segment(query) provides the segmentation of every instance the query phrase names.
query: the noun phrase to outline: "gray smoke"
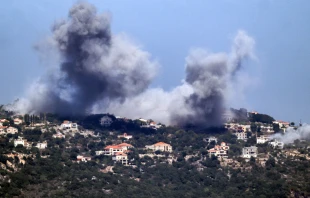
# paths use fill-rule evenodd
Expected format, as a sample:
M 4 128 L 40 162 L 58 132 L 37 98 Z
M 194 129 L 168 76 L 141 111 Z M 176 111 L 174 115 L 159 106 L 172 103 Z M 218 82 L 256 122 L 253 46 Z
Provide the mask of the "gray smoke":
M 94 7 L 86 3 L 77 3 L 70 10 L 68 19 L 56 23 L 52 29 L 53 34 L 44 45 L 40 44 L 36 47 L 40 52 L 56 51 L 60 62 L 57 66 L 50 69 L 47 75 L 37 80 L 30 89 L 26 98 L 15 104 L 13 108 L 22 113 L 52 112 L 62 114 L 110 113 L 131 118 L 142 118 L 153 119 L 164 124 L 182 125 L 191 124 L 199 126 L 216 126 L 222 124 L 222 115 L 226 106 L 229 102 L 229 89 L 238 83 L 238 73 L 243 67 L 243 60 L 254 57 L 253 49 L 255 44 L 254 39 L 250 37 L 243 31 L 239 31 L 233 41 L 231 53 L 212 53 L 200 48 L 191 50 L 186 60 L 185 68 L 186 76 L 181 85 L 170 91 L 166 91 L 160 88 L 147 88 L 155 76 L 158 64 L 150 59 L 150 55 L 132 42 L 124 35 L 112 35 L 110 28 L 110 16 L 106 14 L 98 15 Z M 53 50 L 46 50 L 52 46 Z
M 32 86 L 28 95 L 28 99 L 17 105 L 25 112 L 31 111 L 35 113 L 42 112 L 51 112 L 63 114 L 84 114 L 88 112 L 91 107 L 99 101 L 108 104 L 110 100 L 118 101 L 122 101 L 126 98 L 143 92 L 149 85 L 155 75 L 157 64 L 150 60 L 150 55 L 129 41 L 125 35 L 112 35 L 110 28 L 110 16 L 107 14 L 98 15 L 95 7 L 85 2 L 75 4 L 70 10 L 68 19 L 56 23 L 52 28 L 53 36 L 47 39 L 48 43 L 44 45 L 39 45 L 35 48 L 41 51 L 45 50 L 47 45 L 50 47 L 54 47 L 59 54 L 60 60 L 59 67 L 55 69 L 42 78 L 38 79 Z
M 219 125 L 223 122 L 221 118 L 224 110 L 224 92 L 226 87 L 227 63 L 228 62 L 226 54 L 211 54 L 201 49 L 197 49 L 191 51 L 190 55 L 186 59 L 186 77 L 185 82 L 191 86 L 194 92 L 188 96 L 184 98 L 184 105 L 191 110 L 188 115 L 173 114 L 172 118 L 176 123 L 183 124 L 189 124 L 201 126 L 215 126 Z
M 126 99 L 122 105 L 115 103 L 110 104 L 108 111 L 116 113 L 120 115 L 131 117 L 139 117 L 151 118 L 166 124 L 183 125 L 191 124 L 197 126 L 216 126 L 223 123 L 222 115 L 226 106 L 229 102 L 230 92 L 230 88 L 237 92 L 243 92 L 238 90 L 240 86 L 237 86 L 240 81 L 238 73 L 242 67 L 242 63 L 245 59 L 254 57 L 254 49 L 255 41 L 243 31 L 239 31 L 234 39 L 231 53 L 211 53 L 203 49 L 195 49 L 191 50 L 187 58 L 185 67 L 186 77 L 181 85 L 168 92 L 160 88 L 150 89 L 135 97 Z M 103 109 L 98 106 L 94 110 L 94 112 L 99 112 Z
M 309 140 L 310 138 L 310 125 L 306 124 L 304 124 L 304 125 L 296 129 L 296 130 L 293 128 L 292 127 L 287 129 L 285 133 L 286 134 L 276 134 L 271 136 L 270 139 L 276 139 L 279 141 L 284 143 L 285 144 L 293 143 L 296 140 Z

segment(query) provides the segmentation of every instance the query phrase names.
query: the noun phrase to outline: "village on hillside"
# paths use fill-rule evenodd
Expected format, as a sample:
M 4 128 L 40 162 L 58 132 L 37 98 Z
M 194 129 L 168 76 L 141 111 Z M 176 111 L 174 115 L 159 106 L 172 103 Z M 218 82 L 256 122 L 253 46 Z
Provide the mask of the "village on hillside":
M 140 146 L 135 146 L 135 134 L 129 134 L 125 131 L 108 131 L 107 136 L 104 138 L 93 130 L 86 129 L 74 122 L 68 120 L 64 120 L 59 124 L 40 119 L 28 119 L 29 115 L 15 115 L 15 116 L 0 119 L 0 136 L 9 137 L 9 142 L 16 147 L 23 147 L 27 149 L 36 148 L 43 151 L 49 147 L 49 140 L 44 138 L 44 133 L 52 133 L 52 138 L 66 141 L 67 148 L 71 148 L 75 146 L 82 151 L 82 145 L 79 144 L 73 145 L 70 141 L 77 136 L 84 137 L 91 137 L 93 142 L 104 142 L 104 145 L 93 152 L 79 152 L 73 161 L 80 162 L 88 162 L 101 155 L 110 156 L 115 163 L 120 163 L 126 166 L 136 166 L 128 157 L 129 153 L 134 149 L 138 150 L 140 158 L 148 157 L 151 158 L 160 158 L 170 164 L 177 159 L 177 155 L 179 151 L 175 152 L 173 147 L 170 143 L 171 141 L 164 142 L 160 141 L 156 142 L 154 137 L 153 144 Z M 205 148 L 209 158 L 213 156 L 217 158 L 224 165 L 238 168 L 243 165 L 236 159 L 243 158 L 247 163 L 251 158 L 255 158 L 258 163 L 262 165 L 268 160 L 270 152 L 261 152 L 261 144 L 271 149 L 275 149 L 289 156 L 304 156 L 294 149 L 284 149 L 284 143 L 275 139 L 271 139 L 272 135 L 277 132 L 285 133 L 287 129 L 297 127 L 292 123 L 281 121 L 272 121 L 272 123 L 250 122 L 236 122 L 231 118 L 226 118 L 226 122 L 224 126 L 228 133 L 245 145 L 240 151 L 242 153 L 233 156 L 229 155 L 231 143 L 229 142 L 220 141 L 216 135 L 210 135 L 204 134 Z M 139 118 L 135 121 L 140 127 L 155 130 L 160 129 L 164 125 L 158 124 L 151 120 Z M 114 121 L 109 115 L 104 115 L 98 121 L 104 129 L 108 129 Z M 20 154 L 12 149 L 12 153 L 7 153 L 6 156 L 13 156 L 24 157 Z M 10 166 L 14 168 L 14 166 L 8 162 L 0 164 L 3 168 Z M 121 117 L 115 117 L 115 119 L 127 122 L 132 120 Z M 39 136 L 38 141 L 32 141 L 27 137 L 34 136 Z M 188 158 L 195 156 L 198 157 L 198 153 L 194 153 L 184 158 Z M 171 132 L 166 139 L 175 135 Z M 257 114 L 257 112 L 251 112 L 250 114 Z M 195 145 L 185 145 L 189 147 Z M 305 156 L 308 160 L 309 157 Z
M 255 112 L 247 112 L 245 116 L 239 116 L 240 120 L 226 115 L 226 120 L 220 131 L 205 131 L 167 126 L 157 123 L 153 120 L 141 118 L 134 120 L 109 114 L 91 115 L 82 119 L 62 120 L 47 114 L 37 115 L 12 115 L 3 113 L 0 122 L 0 138 L 2 146 L 0 166 L 3 170 L 12 173 L 19 172 L 27 164 L 38 158 L 47 160 L 57 152 L 63 152 L 66 159 L 76 164 L 91 163 L 99 164 L 97 171 L 104 174 L 109 173 L 117 174 L 120 166 L 138 170 L 142 175 L 146 169 L 153 168 L 161 164 L 166 164 L 173 167 L 183 163 L 188 163 L 199 172 L 205 171 L 214 166 L 215 161 L 219 163 L 218 166 L 230 170 L 251 171 L 253 163 L 260 167 L 266 167 L 266 163 L 272 159 L 277 163 L 281 164 L 281 159 L 297 161 L 302 160 L 310 160 L 309 152 L 310 144 L 307 140 L 299 140 L 287 145 L 272 136 L 276 134 L 285 134 L 288 129 L 299 129 L 294 123 L 275 120 L 269 116 Z M 2 182 L 8 181 L 9 177 L 2 177 Z M 140 177 L 131 177 L 136 181 L 140 181 Z

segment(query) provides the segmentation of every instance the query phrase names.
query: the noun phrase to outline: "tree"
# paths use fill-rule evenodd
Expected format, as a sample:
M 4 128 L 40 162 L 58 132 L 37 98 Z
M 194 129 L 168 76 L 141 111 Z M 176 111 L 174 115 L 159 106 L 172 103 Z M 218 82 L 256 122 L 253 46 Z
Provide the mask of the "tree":
M 253 122 L 260 122 L 265 123 L 272 124 L 273 120 L 274 121 L 276 120 L 272 117 L 268 115 L 264 114 L 250 114 L 250 121 Z
M 255 133 L 256 131 L 257 133 L 258 126 L 256 124 L 252 123 L 251 126 L 251 132 Z
M 291 121 L 290 126 L 295 126 L 295 124 L 296 123 L 292 122 Z
M 7 127 L 11 124 L 9 122 L 5 122 L 4 121 L 3 126 L 7 126 Z
M 279 132 L 280 130 L 279 124 L 273 124 L 273 129 L 275 132 Z

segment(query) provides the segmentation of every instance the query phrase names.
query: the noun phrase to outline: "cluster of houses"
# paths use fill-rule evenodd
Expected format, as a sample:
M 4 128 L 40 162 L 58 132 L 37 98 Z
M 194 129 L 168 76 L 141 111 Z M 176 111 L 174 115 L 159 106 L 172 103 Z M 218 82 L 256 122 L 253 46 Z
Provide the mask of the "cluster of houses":
M 14 146 L 17 147 L 19 145 L 21 145 L 26 148 L 29 149 L 33 147 L 37 147 L 39 149 L 43 149 L 47 148 L 47 141 L 39 142 L 35 144 L 36 143 L 30 142 L 29 142 L 25 139 L 21 137 L 18 137 L 18 138 L 14 140 Z
M 123 143 L 107 146 L 102 149 L 95 152 L 96 155 L 104 155 L 111 156 L 113 161 L 118 162 L 124 165 L 129 165 L 128 154 L 134 146 L 124 142 Z M 78 124 L 71 121 L 66 120 L 60 125 L 53 128 L 56 129 L 57 133 L 53 134 L 53 138 L 65 138 L 67 133 L 73 133 L 78 132 L 86 137 L 87 135 L 95 136 L 92 131 L 85 131 L 79 130 Z M 224 142 L 218 143 L 217 137 L 212 136 L 205 139 L 206 142 L 210 143 L 214 141 L 216 145 L 212 148 L 208 150 L 209 157 L 215 156 L 223 160 L 228 159 L 228 152 L 230 148 L 228 144 Z M 267 143 L 273 147 L 282 149 L 284 145 L 283 143 L 276 140 L 270 140 L 270 134 L 274 133 L 272 126 L 267 125 L 265 126 L 261 126 L 261 130 L 264 135 L 256 136 L 256 144 L 262 144 Z M 231 123 L 224 126 L 233 133 L 237 138 L 239 140 L 247 141 L 249 132 L 251 131 L 251 125 L 236 124 Z M 158 142 L 152 145 L 146 145 L 144 149 L 148 150 L 153 156 L 156 151 L 167 152 L 173 152 L 172 147 L 170 144 L 163 142 Z M 35 147 L 42 149 L 47 148 L 47 141 L 35 143 L 29 142 L 26 139 L 19 137 L 14 140 L 14 146 L 22 145 L 24 147 L 28 149 Z M 7 124 L 3 124 L 9 121 L 5 119 L 0 119 L 0 135 L 9 133 L 12 134 L 18 133 L 18 129 Z M 241 157 L 248 159 L 252 157 L 256 158 L 258 155 L 258 150 L 256 146 L 243 147 Z M 147 120 L 140 118 L 138 120 L 143 128 L 150 128 L 157 129 L 163 126 L 151 120 Z M 100 120 L 100 124 L 103 126 L 110 126 L 113 122 L 109 116 L 103 116 Z M 134 137 L 124 132 L 123 134 L 116 136 L 120 139 L 128 141 Z M 92 159 L 88 156 L 78 155 L 76 159 L 79 162 L 86 162 Z M 275 121 L 274 124 L 279 124 L 280 128 L 285 128 L 289 127 L 289 122 Z M 14 125 L 19 125 L 23 123 L 23 120 L 19 118 L 14 118 Z M 120 120 L 124 118 L 116 118 Z
M 14 127 L 10 126 L 8 126 L 4 123 L 9 123 L 9 121 L 5 119 L 0 119 L 0 135 L 13 134 L 18 133 L 18 129 Z M 14 124 L 18 125 L 22 123 L 22 120 L 18 118 L 17 118 L 15 119 L 14 120 Z
M 226 142 L 222 142 L 218 145 L 215 145 L 214 148 L 209 149 L 208 152 L 210 158 L 213 155 L 219 158 L 220 159 L 227 159 L 228 157 L 228 153 L 229 147 Z M 274 148 L 283 149 L 284 145 L 284 143 L 279 141 L 276 139 L 272 139 L 271 140 L 270 135 L 263 135 L 259 137 L 257 137 L 257 144 L 263 144 L 267 142 L 268 142 L 268 144 Z M 246 158 L 244 159 L 249 159 L 252 157 L 256 158 L 258 154 L 258 150 L 256 146 L 251 146 L 249 147 L 245 147 L 242 149 L 242 153 L 241 157 Z M 216 137 L 212 136 L 209 137 L 204 140 L 209 143 L 211 143 L 213 140 L 216 144 L 218 140 Z
M 234 134 L 237 138 L 239 140 L 247 141 L 248 137 L 248 133 L 246 133 L 251 131 L 251 125 L 248 124 L 244 125 L 243 124 L 225 123 L 225 128 L 226 128 Z M 266 137 L 268 137 L 275 132 L 272 125 L 262 125 L 260 126 L 260 130 L 264 135 L 262 136 L 257 138 L 257 142 L 258 144 L 267 142 L 268 141 L 270 140 Z M 281 129 L 285 132 L 285 128 L 286 129 L 290 127 L 290 123 L 289 122 L 279 121 L 274 121 L 273 124 L 278 124 Z
M 122 163 L 124 165 L 128 165 L 128 152 L 129 154 L 131 148 L 134 148 L 134 146 L 130 144 L 126 143 L 120 143 L 122 144 L 110 145 L 106 146 L 103 150 L 100 150 L 95 152 L 97 156 L 99 155 L 103 155 L 112 156 L 112 159 L 113 161 Z M 155 151 L 168 152 L 172 152 L 172 146 L 169 144 L 163 142 L 159 142 L 152 145 L 147 145 L 146 144 L 145 149 L 155 152 Z M 133 137 L 132 136 L 125 133 L 123 135 L 119 135 L 118 138 L 125 138 L 130 139 Z

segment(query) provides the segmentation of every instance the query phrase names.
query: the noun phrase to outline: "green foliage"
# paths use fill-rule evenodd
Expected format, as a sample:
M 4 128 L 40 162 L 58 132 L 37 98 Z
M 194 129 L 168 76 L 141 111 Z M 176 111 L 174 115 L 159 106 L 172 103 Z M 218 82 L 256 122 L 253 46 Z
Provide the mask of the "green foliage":
M 273 129 L 275 132 L 279 132 L 280 130 L 279 124 L 273 124 Z
M 250 116 L 250 121 L 253 122 L 259 122 L 263 123 L 272 124 L 273 120 L 274 121 L 276 120 L 272 117 L 268 115 L 264 114 L 260 114 L 256 113 L 258 114 L 251 113 Z
M 29 141 L 33 142 L 37 142 L 39 141 L 42 134 L 42 131 L 38 128 L 34 128 L 36 129 L 28 129 L 23 132 L 23 134 L 26 140 L 27 139 Z
M 12 181 L 0 181 L 0 197 L 146 197 L 265 197 L 289 197 L 292 191 L 295 195 L 310 197 L 310 183 L 308 179 L 310 175 L 310 162 L 304 158 L 283 158 L 265 144 L 257 146 L 260 153 L 270 153 L 271 157 L 267 161 L 264 167 L 259 165 L 257 158 L 251 158 L 249 163 L 239 157 L 244 146 L 255 145 L 255 136 L 251 136 L 247 142 L 237 141 L 237 137 L 228 132 L 214 130 L 212 134 L 218 138 L 218 143 L 223 141 L 229 144 L 228 156 L 240 162 L 241 166 L 239 169 L 221 165 L 222 161 L 214 156 L 209 157 L 207 150 L 214 147 L 215 142 L 208 143 L 203 140 L 210 136 L 209 131 L 198 131 L 194 129 L 187 130 L 174 127 L 166 127 L 156 130 L 141 129 L 135 121 L 114 120 L 115 124 L 105 130 L 100 124 L 99 121 L 103 114 L 76 118 L 76 122 L 97 131 L 100 137 L 85 137 L 77 134 L 71 137 L 66 135 L 66 139 L 52 139 L 53 132 L 47 132 L 42 134 L 40 130 L 28 130 L 24 131 L 25 138 L 30 141 L 43 140 L 48 140 L 49 147 L 43 151 L 36 148 L 28 149 L 18 147 L 14 148 L 8 137 L 0 137 L 0 164 L 9 160 L 13 162 L 19 162 L 17 158 L 7 158 L 4 154 L 13 151 L 35 155 L 35 157 L 25 157 L 26 165 L 19 165 L 20 171 L 9 173 L 4 170 L 0 170 L 0 174 L 9 176 Z M 130 132 L 134 138 L 125 141 L 135 146 L 128 154 L 129 162 L 135 166 L 126 166 L 113 162 L 111 156 L 96 156 L 94 152 L 103 149 L 106 144 L 117 144 L 125 140 L 116 139 L 116 135 L 125 132 Z M 142 149 L 145 145 L 156 143 L 162 141 L 173 145 L 173 153 L 155 152 L 155 154 L 163 154 L 165 158 L 157 157 L 152 158 L 147 156 L 140 158 L 138 154 L 150 152 Z M 308 146 L 305 142 L 295 141 L 300 153 L 309 154 Z M 92 161 L 76 163 L 77 155 L 92 156 Z M 105 173 L 101 172 L 108 166 L 114 166 L 113 173 L 109 172 Z M 63 120 L 54 115 L 48 115 L 49 119 L 59 122 Z M 251 132 L 256 133 L 259 129 L 258 125 L 251 125 Z M 108 130 L 114 130 L 114 136 L 107 135 Z M 173 160 L 169 163 L 165 160 L 166 157 Z

